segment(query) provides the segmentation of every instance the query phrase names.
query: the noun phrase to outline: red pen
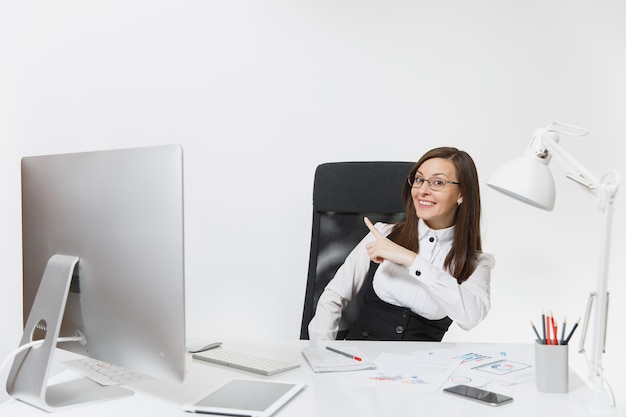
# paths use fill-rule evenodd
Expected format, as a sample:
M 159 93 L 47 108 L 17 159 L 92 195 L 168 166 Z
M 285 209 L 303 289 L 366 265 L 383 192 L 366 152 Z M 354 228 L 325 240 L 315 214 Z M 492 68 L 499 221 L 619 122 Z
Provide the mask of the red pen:
M 328 346 L 325 348 L 331 351 L 344 356 L 349 357 L 357 361 L 361 361 L 362 359 L 359 357 L 346 352 L 341 351 Z

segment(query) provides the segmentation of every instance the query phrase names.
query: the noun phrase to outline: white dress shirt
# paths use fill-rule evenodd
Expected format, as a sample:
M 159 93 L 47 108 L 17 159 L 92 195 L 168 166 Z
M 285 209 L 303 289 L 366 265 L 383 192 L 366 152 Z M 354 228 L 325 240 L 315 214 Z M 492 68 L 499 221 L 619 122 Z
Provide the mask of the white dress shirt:
M 494 257 L 486 253 L 477 253 L 478 261 L 476 269 L 468 279 L 461 284 L 442 266 L 453 242 L 454 226 L 441 230 L 431 230 L 421 218 L 419 224 L 419 233 L 420 251 L 412 265 L 407 267 L 388 261 L 381 263 L 374 276 L 373 287 L 379 298 L 388 303 L 398 306 L 410 308 L 413 312 L 431 320 L 438 320 L 447 316 L 464 329 L 468 330 L 480 323 L 486 316 L 490 308 L 490 275 L 495 263 Z M 349 302 L 362 288 L 370 266 L 370 260 L 365 246 L 376 238 L 369 232 L 347 257 L 345 261 L 328 284 L 319 299 L 315 315 L 309 325 L 309 336 L 311 340 L 335 340 L 342 312 Z M 391 232 L 393 225 L 378 222 L 375 226 L 385 237 Z

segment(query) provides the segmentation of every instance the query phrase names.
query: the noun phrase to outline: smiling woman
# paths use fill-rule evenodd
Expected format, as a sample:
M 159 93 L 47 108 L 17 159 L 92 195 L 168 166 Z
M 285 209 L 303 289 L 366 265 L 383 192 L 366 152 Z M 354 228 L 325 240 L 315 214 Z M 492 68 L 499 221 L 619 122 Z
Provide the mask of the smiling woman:
M 475 327 L 486 317 L 490 307 L 490 274 L 495 262 L 493 256 L 482 252 L 480 229 L 481 206 L 477 171 L 473 160 L 466 152 L 450 147 L 439 147 L 429 151 L 414 165 L 402 190 L 407 220 L 397 224 L 373 224 L 365 217 L 365 222 L 370 231 L 348 256 L 320 297 L 315 316 L 309 326 L 310 339 L 335 339 L 342 312 L 354 295 L 363 288 L 365 294 L 359 317 L 346 339 L 401 340 L 423 340 L 440 341 L 453 321 L 466 330 Z
M 423 219 L 430 228 L 437 229 L 441 229 L 449 227 L 454 224 L 458 206 L 462 203 L 463 198 L 458 188 L 446 187 L 447 184 L 460 185 L 459 182 L 449 180 L 457 177 L 455 165 L 449 160 L 441 158 L 433 158 L 425 161 L 416 172 L 413 181 L 409 181 L 412 188 L 411 193 L 416 210 L 417 217 Z M 428 187 L 421 186 L 426 182 Z M 410 180 L 412 176 L 408 176 Z

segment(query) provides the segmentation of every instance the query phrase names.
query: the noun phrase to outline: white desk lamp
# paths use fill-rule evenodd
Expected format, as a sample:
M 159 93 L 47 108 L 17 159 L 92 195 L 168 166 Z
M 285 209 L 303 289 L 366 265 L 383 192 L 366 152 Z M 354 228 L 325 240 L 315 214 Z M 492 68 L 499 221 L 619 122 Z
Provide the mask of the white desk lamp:
M 489 186 L 509 196 L 544 210 L 552 211 L 555 200 L 555 184 L 548 166 L 554 154 L 566 170 L 566 177 L 576 182 L 591 194 L 604 216 L 603 235 L 596 291 L 590 295 L 590 307 L 595 297 L 594 322 L 594 330 L 590 356 L 587 357 L 590 382 L 597 391 L 608 391 L 611 406 L 616 406 L 610 386 L 603 375 L 602 358 L 605 346 L 608 306 L 608 292 L 607 288 L 611 230 L 614 197 L 619 187 L 620 177 L 619 172 L 613 171 L 598 179 L 563 149 L 559 142 L 559 133 L 575 136 L 582 136 L 588 133 L 584 128 L 552 122 L 547 128 L 540 128 L 535 131 L 523 156 L 506 163 L 494 172 L 487 182 Z M 588 307 L 581 338 L 580 350 L 584 352 L 584 337 L 589 319 L 590 311 Z

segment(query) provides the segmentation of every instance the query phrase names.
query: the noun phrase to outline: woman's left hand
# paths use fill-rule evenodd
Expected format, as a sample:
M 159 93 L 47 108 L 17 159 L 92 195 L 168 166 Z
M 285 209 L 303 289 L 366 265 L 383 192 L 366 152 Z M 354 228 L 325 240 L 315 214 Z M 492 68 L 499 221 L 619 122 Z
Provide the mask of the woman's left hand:
M 364 221 L 366 225 L 375 238 L 375 241 L 368 243 L 366 247 L 370 260 L 376 263 L 381 263 L 386 260 L 408 267 L 413 263 L 417 255 L 416 253 L 397 244 L 384 236 L 372 223 L 367 217 L 364 217 Z

